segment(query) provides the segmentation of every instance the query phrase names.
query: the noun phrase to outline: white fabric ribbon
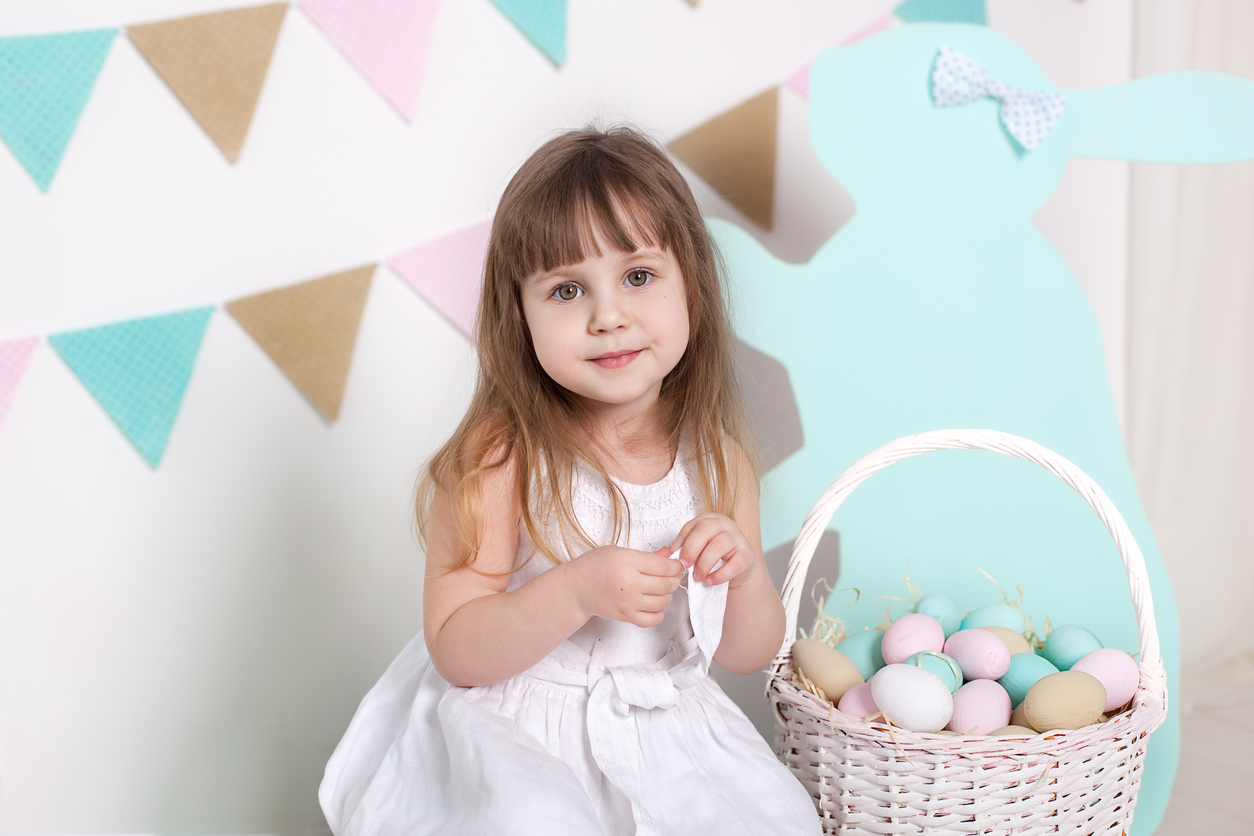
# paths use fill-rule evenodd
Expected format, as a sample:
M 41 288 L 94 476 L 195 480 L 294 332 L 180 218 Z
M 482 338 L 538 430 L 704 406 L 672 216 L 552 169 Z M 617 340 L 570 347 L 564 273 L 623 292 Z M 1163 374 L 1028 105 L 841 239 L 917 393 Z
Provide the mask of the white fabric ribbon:
M 934 105 L 941 107 L 962 105 L 986 96 L 997 99 L 1000 103 L 1000 118 L 1006 129 L 1022 147 L 1029 151 L 1036 149 L 1047 137 L 1061 116 L 1065 106 L 1065 98 L 1060 94 L 1042 90 L 1021 90 L 1013 88 L 993 78 L 978 63 L 946 46 L 941 46 L 930 77 Z
M 695 636 L 684 642 L 671 641 L 667 655 L 656 663 L 609 667 L 603 666 L 603 639 L 597 639 L 589 653 L 568 642 L 569 646 L 588 659 L 586 672 L 542 664 L 528 670 L 528 675 L 571 685 L 586 685 L 590 693 L 587 711 L 587 724 L 593 757 L 606 777 L 631 800 L 638 833 L 656 833 L 656 827 L 641 804 L 641 771 L 639 738 L 636 711 L 660 708 L 672 708 L 679 703 L 681 692 L 697 685 L 705 678 L 720 640 L 728 588 L 726 583 L 713 586 L 693 581 L 690 566 L 685 572 L 690 621 Z

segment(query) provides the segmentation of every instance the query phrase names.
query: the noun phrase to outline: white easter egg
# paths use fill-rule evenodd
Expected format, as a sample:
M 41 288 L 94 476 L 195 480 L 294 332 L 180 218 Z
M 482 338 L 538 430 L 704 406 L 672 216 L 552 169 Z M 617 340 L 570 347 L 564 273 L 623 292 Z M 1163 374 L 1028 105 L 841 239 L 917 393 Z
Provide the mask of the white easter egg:
M 935 732 L 945 727 L 953 714 L 953 699 L 945 683 L 934 674 L 920 667 L 898 663 L 885 665 L 870 680 L 873 702 L 893 724 L 912 731 Z
M 900 617 L 887 627 L 884 633 L 881 646 L 881 652 L 884 662 L 888 664 L 900 663 L 915 653 L 926 651 L 941 651 L 945 643 L 944 630 L 938 621 L 930 616 L 919 613 L 910 613 Z
M 1011 713 L 1010 697 L 1005 688 L 995 681 L 987 679 L 977 679 L 964 684 L 953 696 L 953 712 L 947 728 L 960 734 L 986 735 L 1009 724 Z
M 1126 704 L 1133 696 L 1139 683 L 1139 670 L 1136 663 L 1128 653 L 1114 648 L 1100 648 L 1090 652 L 1084 656 L 1070 668 L 1074 671 L 1082 671 L 1096 677 L 1106 689 L 1107 699 L 1103 711 L 1108 712 Z

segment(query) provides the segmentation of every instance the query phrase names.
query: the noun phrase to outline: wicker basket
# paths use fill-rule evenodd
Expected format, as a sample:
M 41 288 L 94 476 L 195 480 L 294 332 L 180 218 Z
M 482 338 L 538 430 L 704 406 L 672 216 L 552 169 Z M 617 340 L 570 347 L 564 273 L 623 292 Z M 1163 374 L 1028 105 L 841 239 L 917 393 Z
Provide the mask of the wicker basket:
M 1143 556 L 1120 514 L 1100 488 L 1069 461 L 1031 441 L 995 431 L 953 430 L 925 433 L 896 440 L 858 461 L 836 480 L 810 511 L 794 546 L 782 593 L 787 619 L 786 640 L 768 672 L 767 695 L 776 714 L 775 750 L 811 793 L 827 833 L 912 834 L 1094 834 L 1127 833 L 1135 805 L 1149 735 L 1166 717 L 1165 677 Z M 836 509 L 857 486 L 874 473 L 898 460 L 941 449 L 982 449 L 1019 457 L 1040 465 L 1076 490 L 1091 506 L 1113 536 L 1128 575 L 1140 640 L 1140 682 L 1129 709 L 1102 723 L 1071 731 L 1056 731 L 1016 738 L 944 736 L 885 727 L 845 715 L 792 682 L 791 642 L 796 633 L 799 599 L 815 546 Z

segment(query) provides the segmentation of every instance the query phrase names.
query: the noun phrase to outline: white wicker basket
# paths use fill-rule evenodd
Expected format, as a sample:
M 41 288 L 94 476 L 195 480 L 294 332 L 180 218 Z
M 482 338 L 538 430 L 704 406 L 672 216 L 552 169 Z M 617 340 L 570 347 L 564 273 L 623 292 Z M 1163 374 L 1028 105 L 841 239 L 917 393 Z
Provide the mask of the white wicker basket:
M 811 510 L 794 545 L 782 596 L 787 618 L 786 640 L 770 669 L 766 693 L 776 713 L 776 753 L 811 792 L 827 833 L 906 834 L 1107 834 L 1128 832 L 1137 796 L 1148 736 L 1166 717 L 1167 694 L 1149 583 L 1141 552 L 1124 521 L 1105 493 L 1068 460 L 1026 439 L 988 430 L 950 430 L 924 433 L 896 440 L 856 462 L 832 484 Z M 1140 682 L 1130 709 L 1103 723 L 1071 731 L 1057 731 L 1015 738 L 945 736 L 894 729 L 847 716 L 791 682 L 791 652 L 803 584 L 817 543 L 836 509 L 857 486 L 874 473 L 898 460 L 941 449 L 982 449 L 1019 457 L 1040 465 L 1080 493 L 1112 534 L 1128 575 L 1140 640 Z

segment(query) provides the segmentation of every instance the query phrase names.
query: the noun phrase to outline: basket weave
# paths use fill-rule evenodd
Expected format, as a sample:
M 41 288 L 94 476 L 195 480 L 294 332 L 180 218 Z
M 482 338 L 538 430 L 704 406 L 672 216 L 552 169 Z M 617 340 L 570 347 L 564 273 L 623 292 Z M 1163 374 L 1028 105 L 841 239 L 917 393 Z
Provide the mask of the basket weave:
M 1128 832 L 1135 806 L 1149 734 L 1165 720 L 1167 703 L 1165 679 L 1144 558 L 1125 522 L 1103 491 L 1073 464 L 1049 450 L 1023 438 L 986 430 L 946 430 L 919 434 L 894 441 L 856 462 L 829 487 L 807 516 L 792 552 L 782 595 L 787 621 L 784 645 L 770 667 L 766 693 L 776 714 L 775 752 L 811 793 L 827 833 L 904 834 L 1107 834 Z M 898 460 L 941 449 L 983 449 L 1027 459 L 1048 470 L 1079 493 L 1111 532 L 1127 572 L 1140 640 L 1140 682 L 1129 709 L 1098 725 L 1013 738 L 946 736 L 892 728 L 845 715 L 793 683 L 791 650 L 802 588 L 816 545 L 836 509 L 863 480 Z

